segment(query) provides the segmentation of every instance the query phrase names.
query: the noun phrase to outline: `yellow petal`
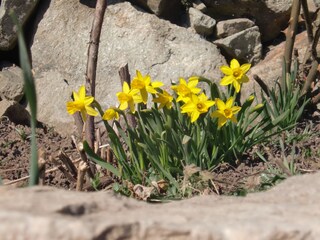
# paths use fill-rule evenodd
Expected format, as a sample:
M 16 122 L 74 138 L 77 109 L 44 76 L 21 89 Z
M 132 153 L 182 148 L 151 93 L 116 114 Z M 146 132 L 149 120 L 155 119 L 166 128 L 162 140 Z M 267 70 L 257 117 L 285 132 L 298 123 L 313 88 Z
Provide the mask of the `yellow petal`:
M 182 106 L 181 107 L 181 112 L 184 113 L 195 111 L 196 107 L 194 103 L 191 101 L 190 101 L 186 103 Z
M 188 84 L 188 87 L 191 88 L 195 88 L 197 86 L 198 82 L 198 80 L 192 80 L 194 81 L 190 81 Z
M 206 107 L 208 108 L 214 105 L 215 105 L 215 101 L 211 100 L 209 100 L 205 102 Z
M 156 94 L 158 92 L 151 86 L 147 86 L 146 89 L 146 91 L 152 94 Z
M 149 86 L 151 82 L 151 77 L 148 75 L 146 75 L 143 79 L 144 82 L 146 86 Z
M 124 82 L 123 85 L 123 92 L 125 93 L 129 93 L 130 92 L 130 88 L 127 82 Z
M 104 114 L 102 118 L 104 120 L 111 120 L 115 118 L 116 119 L 120 118 L 119 117 L 119 116 L 118 112 L 113 109 L 114 108 L 111 108 L 107 109 L 104 113 Z
M 143 77 L 140 71 L 138 70 L 136 70 L 136 74 L 137 78 L 142 80 L 143 78 Z
M 233 75 L 233 72 L 231 68 L 227 66 L 221 66 L 220 68 L 221 72 L 225 74 L 226 75 Z
M 86 90 L 84 85 L 82 85 L 79 90 L 79 94 L 78 92 L 79 96 L 79 99 L 85 99 L 86 94 Z
M 128 102 L 124 102 L 120 104 L 119 108 L 120 110 L 124 110 L 128 108 Z
M 140 96 L 142 95 L 134 95 L 133 98 L 134 103 L 142 103 L 143 101 L 142 97 Z
M 188 80 L 190 81 L 188 82 L 195 81 L 199 81 L 199 77 L 197 76 L 191 76 Z
M 132 113 L 135 113 L 135 106 L 133 101 L 131 101 L 127 104 L 129 104 L 130 110 Z
M 232 69 L 236 69 L 240 67 L 240 66 L 239 62 L 235 59 L 232 59 L 230 63 L 231 70 Z
M 120 103 L 121 104 L 128 101 L 130 98 L 130 96 L 128 94 L 121 92 L 116 94 L 118 95 L 117 96 L 118 100 Z
M 233 114 L 237 114 L 241 109 L 241 107 L 237 106 L 233 106 L 231 109 L 233 113 Z
M 233 97 L 231 97 L 227 100 L 226 104 L 226 108 L 231 108 L 233 104 L 234 101 Z
M 73 97 L 74 101 L 78 101 L 80 99 L 78 93 L 77 92 L 73 92 Z
M 94 101 L 94 97 L 88 96 L 84 98 L 84 105 L 89 105 Z
M 146 105 L 148 98 L 148 91 L 147 93 L 146 89 L 141 89 L 140 91 L 143 103 L 145 103 Z
M 227 76 L 223 77 L 220 83 L 220 85 L 225 86 L 231 84 L 235 81 L 235 77 L 234 79 L 233 75 L 229 75 L 231 76 Z
M 180 78 L 179 80 L 180 84 L 187 85 L 186 80 L 184 78 Z
M 212 112 L 210 116 L 213 118 L 219 118 L 223 116 L 219 111 L 215 111 L 213 112 Z
M 151 86 L 154 88 L 158 88 L 164 85 L 163 83 L 159 81 L 154 81 L 156 82 L 152 82 Z
M 223 111 L 224 110 L 226 109 L 226 105 L 225 104 L 221 99 L 217 98 L 216 97 L 215 101 L 218 109 Z
M 237 81 L 233 81 L 233 85 L 237 93 L 241 92 L 240 91 L 241 86 L 239 82 Z
M 78 110 L 74 104 L 74 102 L 67 102 L 66 109 L 67 107 L 67 112 L 72 115 L 73 114 L 78 111 L 79 111 L 79 108 Z
M 252 65 L 247 63 L 242 65 L 241 64 L 240 68 L 244 74 L 250 69 L 251 66 Z
M 227 120 L 228 119 L 223 116 L 219 118 L 218 121 L 218 127 L 220 128 L 224 125 L 226 124 Z
M 89 106 L 86 106 L 85 108 L 88 115 L 95 116 L 99 115 L 98 114 L 98 112 L 96 110 Z
M 193 111 L 191 114 L 191 123 L 195 122 L 199 117 L 200 115 L 201 114 L 197 111 Z

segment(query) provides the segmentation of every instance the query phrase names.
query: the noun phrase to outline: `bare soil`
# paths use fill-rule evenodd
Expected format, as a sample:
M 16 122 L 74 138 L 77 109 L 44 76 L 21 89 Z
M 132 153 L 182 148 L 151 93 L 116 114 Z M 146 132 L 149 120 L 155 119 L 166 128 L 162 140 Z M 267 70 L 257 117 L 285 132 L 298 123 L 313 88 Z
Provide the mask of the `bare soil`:
M 242 159 L 235 165 L 223 163 L 215 168 L 213 183 L 214 187 L 211 193 L 222 194 L 245 195 L 247 192 L 265 190 L 273 186 L 282 180 L 294 174 L 303 174 L 313 172 L 320 169 L 320 151 L 318 147 L 320 142 L 320 116 L 314 116 L 311 118 L 306 118 L 298 124 L 296 128 L 288 133 L 283 135 L 284 147 L 281 149 L 279 142 L 279 137 L 271 140 L 268 144 L 255 147 Z M 30 127 L 19 125 L 9 121 L 5 116 L 0 119 L 0 174 L 3 184 L 21 187 L 27 185 L 29 173 L 30 145 Z M 69 177 L 62 170 L 70 173 L 58 156 L 62 152 L 66 154 L 77 166 L 80 156 L 71 138 L 63 137 L 48 126 L 42 125 L 37 130 L 37 134 L 38 148 L 45 152 L 46 168 L 46 172 L 44 184 L 47 185 L 70 190 L 74 190 L 76 186 L 75 180 Z M 294 163 L 292 170 L 285 166 L 286 162 Z M 91 182 L 87 182 L 86 190 L 94 190 L 91 186 Z M 268 161 L 264 161 L 259 158 L 257 153 L 259 153 Z

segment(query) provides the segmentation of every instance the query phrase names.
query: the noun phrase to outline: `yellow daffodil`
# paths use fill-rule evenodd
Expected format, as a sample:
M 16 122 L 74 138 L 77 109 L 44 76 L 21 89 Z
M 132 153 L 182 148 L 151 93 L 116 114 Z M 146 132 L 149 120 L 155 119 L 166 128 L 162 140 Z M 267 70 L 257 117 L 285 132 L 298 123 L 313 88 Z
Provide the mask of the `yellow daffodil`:
M 167 107 L 165 108 L 171 109 L 172 107 L 172 105 L 173 97 L 166 91 L 164 89 L 162 93 L 157 93 L 157 98 L 155 98 L 154 97 L 153 102 L 160 103 L 159 108 L 160 109 L 164 107 L 165 106 Z
M 235 116 L 241 109 L 241 107 L 237 106 L 233 106 L 234 99 L 232 97 L 228 99 L 226 103 L 225 103 L 220 99 L 217 98 L 215 101 L 216 101 L 216 105 L 218 109 L 216 111 L 212 112 L 211 117 L 217 117 L 218 119 L 218 126 L 219 128 L 226 124 L 227 120 L 231 120 L 232 122 L 237 123 L 237 120 Z
M 250 69 L 251 65 L 252 64 L 244 64 L 240 66 L 239 62 L 235 59 L 232 59 L 230 63 L 230 67 L 226 66 L 224 66 L 220 67 L 220 70 L 227 76 L 224 76 L 220 83 L 220 85 L 225 86 L 230 84 L 234 84 L 233 85 L 237 93 L 240 91 L 241 85 L 243 83 L 245 83 L 249 81 L 249 79 L 246 74 L 249 69 Z
M 163 86 L 163 83 L 161 82 L 156 81 L 151 83 L 151 77 L 148 75 L 144 76 L 143 77 L 139 70 L 136 71 L 136 75 L 133 79 L 131 83 L 131 88 L 134 89 L 138 89 L 140 92 L 142 99 L 143 103 L 147 103 L 148 96 L 148 92 L 152 94 L 156 94 L 158 92 L 154 89 Z
M 175 85 L 171 87 L 178 95 L 177 102 L 181 101 L 186 102 L 188 102 L 190 97 L 194 94 L 198 94 L 201 90 L 201 89 L 196 87 L 198 83 L 198 77 L 190 77 L 188 83 L 184 78 L 180 78 L 179 81 L 179 85 Z
M 208 112 L 208 109 L 215 104 L 215 101 L 209 100 L 208 101 L 208 97 L 203 93 L 198 96 L 194 94 L 191 96 L 189 101 L 182 106 L 181 107 L 181 112 L 184 113 L 188 113 L 191 118 L 191 122 L 194 122 L 199 118 L 200 114 Z
M 78 92 L 73 92 L 73 95 L 74 101 L 67 102 L 66 108 L 67 106 L 67 112 L 72 115 L 73 114 L 76 112 L 80 111 L 83 121 L 86 121 L 86 114 L 93 116 L 97 116 L 98 114 L 98 112 L 89 105 L 94 101 L 94 97 L 90 96 L 86 96 L 86 91 L 85 86 L 82 85 L 79 90 Z
M 130 88 L 127 82 L 124 82 L 123 87 L 123 91 L 116 94 L 119 102 L 120 102 L 119 110 L 124 110 L 128 108 L 129 107 L 131 112 L 134 113 L 135 111 L 135 103 L 141 103 L 142 101 L 141 96 L 138 95 L 139 91 L 138 89 L 130 89 Z
M 104 112 L 102 119 L 104 120 L 108 120 L 119 119 L 119 115 L 118 113 L 115 109 L 115 108 L 112 107 L 108 109 Z

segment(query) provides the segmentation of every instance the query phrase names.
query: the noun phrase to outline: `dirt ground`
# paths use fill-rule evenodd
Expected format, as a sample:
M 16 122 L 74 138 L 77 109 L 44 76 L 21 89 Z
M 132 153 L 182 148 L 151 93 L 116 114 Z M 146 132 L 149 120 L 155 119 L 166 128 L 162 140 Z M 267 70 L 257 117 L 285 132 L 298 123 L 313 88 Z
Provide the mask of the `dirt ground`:
M 314 172 L 320 169 L 320 151 L 318 147 L 320 142 L 320 116 L 314 116 L 311 118 L 302 120 L 295 129 L 282 136 L 285 141 L 284 147 L 281 149 L 279 142 L 279 137 L 274 139 L 269 144 L 257 146 L 247 153 L 243 160 L 236 165 L 232 166 L 225 163 L 220 164 L 214 171 L 213 188 L 212 193 L 221 194 L 244 195 L 249 192 L 265 190 L 273 186 L 282 180 L 294 174 L 302 174 Z M 29 170 L 30 148 L 30 127 L 19 125 L 9 121 L 5 116 L 0 119 L 0 175 L 3 184 L 21 187 L 27 185 Z M 71 138 L 63 137 L 52 129 L 45 125 L 37 129 L 37 134 L 38 148 L 42 149 L 46 154 L 46 166 L 45 185 L 72 190 L 76 187 L 75 179 L 70 178 L 70 173 L 59 157 L 63 153 L 69 157 L 76 165 L 80 157 Z M 258 157 L 257 153 L 260 153 L 267 161 L 266 163 Z M 87 190 L 95 190 L 90 185 L 87 181 Z M 294 163 L 291 168 L 286 166 L 286 161 L 290 163 Z

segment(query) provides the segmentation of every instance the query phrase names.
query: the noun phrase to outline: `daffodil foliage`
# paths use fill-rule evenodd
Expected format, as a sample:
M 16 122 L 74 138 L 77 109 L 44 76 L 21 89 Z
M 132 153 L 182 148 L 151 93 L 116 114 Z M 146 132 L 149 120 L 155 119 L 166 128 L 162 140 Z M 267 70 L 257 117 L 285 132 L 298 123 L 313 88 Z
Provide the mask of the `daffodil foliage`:
M 80 111 L 84 119 L 86 114 L 95 116 L 98 109 L 106 126 L 111 147 L 118 161 L 117 166 L 122 179 L 128 180 L 134 184 L 140 184 L 151 185 L 155 182 L 164 180 L 171 186 L 170 191 L 179 191 L 179 176 L 184 176 L 184 168 L 191 165 L 203 170 L 211 171 L 219 163 L 223 161 L 231 163 L 241 161 L 246 151 L 256 144 L 266 141 L 270 136 L 278 133 L 275 122 L 282 119 L 271 120 L 265 109 L 265 102 L 257 102 L 254 93 L 248 98 L 241 102 L 239 95 L 242 85 L 250 81 L 246 74 L 250 68 L 250 64 L 245 63 L 241 65 L 237 60 L 232 59 L 229 66 L 223 66 L 219 69 L 225 75 L 218 86 L 215 82 L 203 77 L 193 76 L 186 78 L 180 78 L 178 82 L 167 87 L 161 81 L 153 81 L 150 76 L 137 71 L 130 84 L 124 83 L 121 91 L 116 94 L 119 103 L 118 106 L 110 106 L 107 110 L 103 111 L 100 105 L 91 97 L 85 95 L 85 90 L 82 86 L 78 93 L 74 93 L 74 101 L 67 104 L 67 109 L 70 114 Z M 209 85 L 206 92 L 200 86 L 200 82 Z M 129 117 L 135 119 L 135 125 L 129 125 Z

